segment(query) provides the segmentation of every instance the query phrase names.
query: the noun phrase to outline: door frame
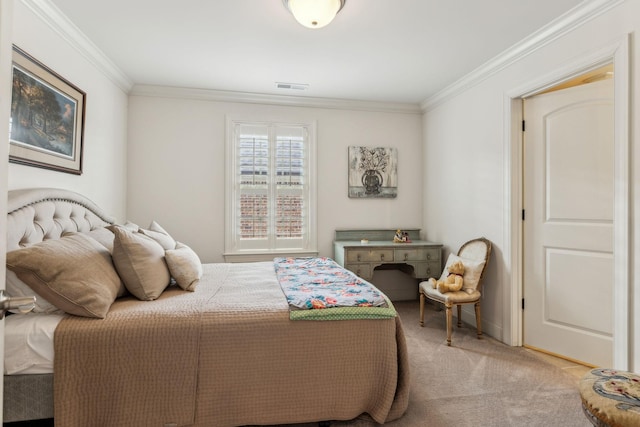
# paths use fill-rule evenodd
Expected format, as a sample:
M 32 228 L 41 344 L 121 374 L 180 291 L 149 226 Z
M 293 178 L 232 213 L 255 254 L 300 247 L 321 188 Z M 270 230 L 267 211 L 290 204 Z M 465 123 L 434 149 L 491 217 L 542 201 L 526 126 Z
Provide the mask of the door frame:
M 12 76 L 12 34 L 13 0 L 0 0 L 0 116 L 8 120 L 0 120 L 0 135 L 8 135 L 11 99 Z M 0 148 L 0 158 L 5 159 L 0 165 L 0 212 L 5 213 L 0 216 L 0 263 L 5 264 L 6 260 L 6 238 L 8 175 L 8 153 L 9 143 L 4 143 Z M 0 362 L 4 367 L 4 320 L 0 320 Z M 3 383 L 0 383 L 0 424 L 3 420 Z M 0 269 L 0 289 L 5 289 L 5 269 Z
M 630 68 L 629 51 L 631 33 L 601 48 L 581 56 L 569 64 L 542 77 L 506 92 L 504 96 L 504 159 L 505 182 L 504 195 L 504 251 L 505 261 L 503 298 L 508 309 L 504 310 L 503 326 L 503 341 L 513 346 L 523 346 L 523 232 L 522 227 L 523 189 L 522 111 L 523 99 L 541 92 L 589 71 L 610 63 L 614 63 L 614 171 L 615 175 L 614 202 L 614 245 L 613 352 L 613 368 L 628 370 L 630 358 L 630 317 L 632 299 L 630 295 L 630 241 L 630 151 L 629 112 Z

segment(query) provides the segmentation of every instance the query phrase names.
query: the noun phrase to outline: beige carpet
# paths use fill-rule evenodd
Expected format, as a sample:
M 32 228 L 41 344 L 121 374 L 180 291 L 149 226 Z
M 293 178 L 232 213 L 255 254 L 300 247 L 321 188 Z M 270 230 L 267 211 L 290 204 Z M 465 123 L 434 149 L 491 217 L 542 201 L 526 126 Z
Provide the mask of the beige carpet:
M 480 341 L 476 337 L 475 328 L 465 324 L 462 328 L 453 327 L 452 347 L 447 347 L 444 312 L 435 310 L 432 305 L 427 306 L 424 328 L 419 327 L 419 305 L 417 301 L 394 303 L 403 321 L 408 346 L 411 369 L 411 391 L 409 408 L 401 419 L 385 424 L 390 427 L 411 427 L 415 426 L 448 427 L 480 426 L 485 427 L 539 426 L 586 427 L 591 425 L 582 413 L 576 377 L 566 373 L 560 368 L 524 348 L 507 346 L 486 335 Z M 331 426 L 366 427 L 379 425 L 363 419 L 344 422 L 331 422 Z M 304 427 L 317 426 L 317 424 L 304 424 Z

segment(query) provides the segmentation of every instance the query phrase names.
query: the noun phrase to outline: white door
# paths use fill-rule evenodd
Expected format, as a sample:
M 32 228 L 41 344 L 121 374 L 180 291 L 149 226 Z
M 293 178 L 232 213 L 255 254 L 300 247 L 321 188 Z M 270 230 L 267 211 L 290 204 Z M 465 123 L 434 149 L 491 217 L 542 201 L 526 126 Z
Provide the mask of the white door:
M 525 345 L 596 366 L 611 366 L 613 358 L 613 289 L 614 135 L 613 80 L 610 79 L 532 97 L 524 101 L 525 130 L 524 135 L 524 249 L 524 323 L 523 340 Z

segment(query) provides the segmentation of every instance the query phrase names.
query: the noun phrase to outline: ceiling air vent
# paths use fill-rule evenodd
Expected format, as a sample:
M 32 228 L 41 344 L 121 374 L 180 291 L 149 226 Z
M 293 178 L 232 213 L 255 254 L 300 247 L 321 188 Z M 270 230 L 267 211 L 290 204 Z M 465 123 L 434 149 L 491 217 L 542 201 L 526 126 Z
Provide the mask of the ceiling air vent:
M 305 90 L 308 89 L 309 85 L 308 84 L 294 83 L 276 82 L 276 87 L 279 89 L 301 90 Z

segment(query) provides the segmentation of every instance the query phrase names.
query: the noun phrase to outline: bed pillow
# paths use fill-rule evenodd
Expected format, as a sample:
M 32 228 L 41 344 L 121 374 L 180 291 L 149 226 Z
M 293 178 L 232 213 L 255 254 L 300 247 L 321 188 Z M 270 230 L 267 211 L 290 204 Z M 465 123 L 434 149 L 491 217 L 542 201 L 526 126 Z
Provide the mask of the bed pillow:
M 114 264 L 128 291 L 138 299 L 148 301 L 157 299 L 169 284 L 170 280 L 170 274 L 164 258 L 165 252 L 161 245 L 148 236 L 130 231 L 122 226 L 115 225 L 107 227 L 115 233 L 114 248 L 112 255 Z
M 203 269 L 201 261 L 195 251 L 183 243 L 176 242 L 176 248 L 165 251 L 165 259 L 172 277 L 181 288 L 188 291 L 194 291 L 203 273 Z
M 443 270 L 440 280 L 444 281 L 448 275 L 448 267 L 459 259 L 462 262 L 465 268 L 463 279 L 463 290 L 473 291 L 476 290 L 485 264 L 485 260 L 476 260 L 460 257 L 454 254 L 450 254 L 448 258 L 444 269 Z
M 122 227 L 133 232 L 138 232 L 140 228 L 137 224 L 127 220 L 122 226 Z
M 48 314 L 55 313 L 62 313 L 64 312 L 52 304 L 36 292 L 24 282 L 18 278 L 15 272 L 7 268 L 6 271 L 6 290 L 8 295 L 12 297 L 28 297 L 35 296 L 36 298 L 35 305 L 33 309 L 33 313 L 44 313 Z M 19 310 L 12 310 L 10 312 L 19 313 Z
M 108 228 L 100 227 L 87 232 L 88 235 L 97 241 L 108 249 L 110 253 L 113 251 L 113 247 L 114 235 Z
M 67 313 L 85 317 L 104 318 L 116 298 L 121 281 L 114 267 L 108 250 L 94 239 L 81 233 L 77 233 L 54 240 L 48 240 L 7 253 L 7 268 L 15 272 L 18 278 L 53 305 Z
M 170 250 L 176 248 L 176 242 L 170 234 L 159 225 L 156 221 L 152 221 L 152 222 L 148 229 L 144 229 L 140 228 L 139 232 L 153 239 L 159 243 L 165 250 Z

